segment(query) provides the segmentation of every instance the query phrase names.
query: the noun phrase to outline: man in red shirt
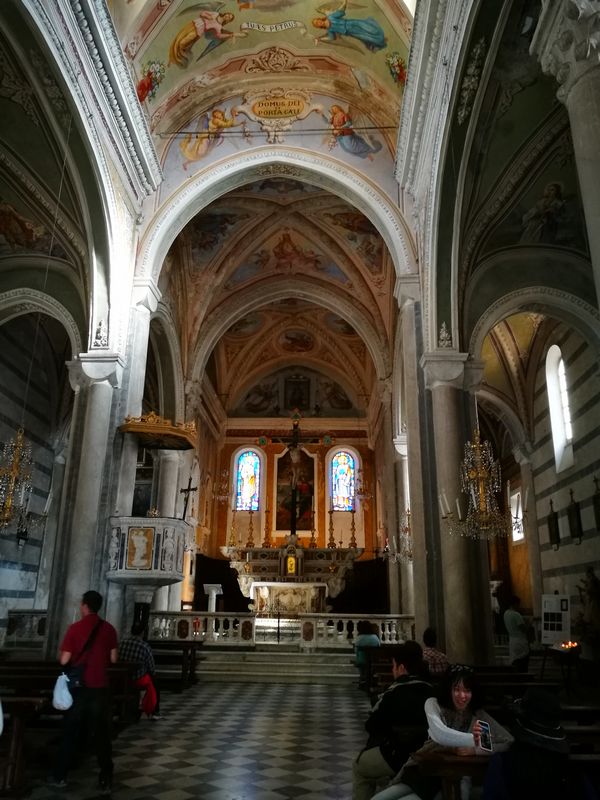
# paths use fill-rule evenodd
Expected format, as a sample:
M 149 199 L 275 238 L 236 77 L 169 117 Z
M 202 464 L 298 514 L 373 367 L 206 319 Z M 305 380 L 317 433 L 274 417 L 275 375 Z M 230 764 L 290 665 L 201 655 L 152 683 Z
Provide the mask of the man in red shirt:
M 102 793 L 110 793 L 113 769 L 111 733 L 111 707 L 109 694 L 107 666 L 111 663 L 116 663 L 118 657 L 117 636 L 114 626 L 98 617 L 98 612 L 102 604 L 102 597 L 98 592 L 90 590 L 83 595 L 80 607 L 81 620 L 69 626 L 60 648 L 59 659 L 61 666 L 83 665 L 83 687 L 72 688 L 73 704 L 65 716 L 62 742 L 59 750 L 56 764 L 50 783 L 57 788 L 66 788 L 66 775 L 81 738 L 89 737 L 93 741 L 100 769 L 99 784 Z

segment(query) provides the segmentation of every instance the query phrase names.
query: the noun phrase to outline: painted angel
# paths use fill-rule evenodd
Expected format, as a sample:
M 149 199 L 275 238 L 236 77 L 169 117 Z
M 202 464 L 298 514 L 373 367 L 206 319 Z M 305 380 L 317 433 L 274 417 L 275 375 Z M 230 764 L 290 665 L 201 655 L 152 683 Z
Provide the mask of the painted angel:
M 226 117 L 226 112 L 221 109 L 215 109 L 209 114 L 201 115 L 196 133 L 189 133 L 184 136 L 180 144 L 180 150 L 185 159 L 182 167 L 187 170 L 190 164 L 201 159 L 216 146 L 222 143 L 224 139 L 221 131 L 242 124 L 236 120 L 236 108 L 231 108 L 231 118 Z
M 204 2 L 186 8 L 184 14 L 192 10 L 200 9 L 198 15 L 182 27 L 170 44 L 168 65 L 175 64 L 182 68 L 188 67 L 191 48 L 201 39 L 206 40 L 206 45 L 197 60 L 203 57 L 227 40 L 234 38 L 237 34 L 224 28 L 234 20 L 234 15 L 229 12 L 222 12 L 223 3 Z
M 364 129 L 371 127 L 369 120 L 361 114 L 349 108 L 346 112 L 340 105 L 331 105 L 329 112 L 329 117 L 324 116 L 330 127 L 331 135 L 329 142 L 330 150 L 339 144 L 342 149 L 352 155 L 373 160 L 373 154 L 381 150 L 383 144 L 373 138 L 369 131 Z
M 362 19 L 346 17 L 347 0 L 343 0 L 341 4 L 334 7 L 330 2 L 320 6 L 317 10 L 322 16 L 313 18 L 312 23 L 314 27 L 323 29 L 327 31 L 321 36 L 315 38 L 315 44 L 321 41 L 344 43 L 339 41 L 343 37 L 349 37 L 359 40 L 369 51 L 377 51 L 386 47 L 387 43 L 384 32 L 380 24 L 372 16 Z

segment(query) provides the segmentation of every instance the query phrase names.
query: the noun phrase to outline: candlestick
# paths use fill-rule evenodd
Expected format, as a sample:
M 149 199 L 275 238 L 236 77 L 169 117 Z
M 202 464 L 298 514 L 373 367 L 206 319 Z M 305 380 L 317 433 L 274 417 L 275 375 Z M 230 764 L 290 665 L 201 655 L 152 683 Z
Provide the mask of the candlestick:
M 456 501 L 456 503 L 457 513 L 459 521 L 462 521 L 461 511 L 460 506 L 459 499 L 457 496 Z

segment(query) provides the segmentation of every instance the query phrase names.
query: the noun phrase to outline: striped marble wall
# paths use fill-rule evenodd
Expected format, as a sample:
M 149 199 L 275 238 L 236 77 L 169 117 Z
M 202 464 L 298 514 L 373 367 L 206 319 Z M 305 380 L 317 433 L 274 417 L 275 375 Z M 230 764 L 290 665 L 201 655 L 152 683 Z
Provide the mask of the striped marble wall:
M 544 591 L 571 594 L 573 604 L 573 617 L 578 613 L 579 599 L 577 587 L 589 565 L 595 567 L 600 577 L 600 533 L 596 528 L 591 496 L 595 492 L 594 476 L 600 477 L 600 375 L 597 361 L 591 348 L 579 335 L 563 326 L 554 329 L 545 351 L 554 343 L 560 347 L 565 364 L 573 430 L 574 465 L 562 471 L 556 471 L 546 384 L 545 362 L 541 361 L 536 376 L 534 400 L 534 441 L 533 468 L 539 525 Z M 570 490 L 574 491 L 574 499 L 580 503 L 584 534 L 580 545 L 571 537 L 566 509 L 571 501 Z M 552 549 L 547 522 L 551 498 L 559 519 L 560 545 L 558 550 Z
M 0 642 L 5 639 L 8 609 L 34 608 L 44 533 L 43 515 L 50 489 L 54 458 L 53 441 L 57 404 L 61 395 L 60 378 L 64 379 L 64 363 L 57 363 L 62 354 L 57 354 L 51 344 L 47 329 L 37 323 L 37 316 L 29 315 L 14 319 L 0 327 L 0 443 L 11 439 L 21 424 L 24 428 L 26 440 L 32 445 L 33 469 L 33 489 L 28 508 L 38 523 L 31 529 L 27 543 L 19 549 L 16 539 L 16 522 L 0 530 Z M 50 325 L 52 330 L 60 337 L 55 325 Z M 32 362 L 34 342 L 36 354 Z

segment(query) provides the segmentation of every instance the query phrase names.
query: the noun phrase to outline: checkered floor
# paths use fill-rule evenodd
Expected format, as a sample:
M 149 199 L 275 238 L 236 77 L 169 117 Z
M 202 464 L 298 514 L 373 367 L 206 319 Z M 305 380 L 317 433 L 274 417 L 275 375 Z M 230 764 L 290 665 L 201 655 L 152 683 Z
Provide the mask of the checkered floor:
M 364 723 L 370 709 L 365 695 L 354 688 L 284 684 L 214 684 L 198 685 L 181 695 L 163 694 L 162 710 L 163 719 L 158 721 L 143 720 L 122 732 L 114 743 L 115 776 L 112 795 L 115 800 L 186 800 L 191 797 L 207 800 L 347 800 L 351 795 L 352 760 L 365 743 Z M 67 790 L 50 789 L 32 775 L 30 800 L 57 800 L 61 798 L 88 800 L 98 797 L 96 760 L 90 759 L 79 769 L 69 774 Z

